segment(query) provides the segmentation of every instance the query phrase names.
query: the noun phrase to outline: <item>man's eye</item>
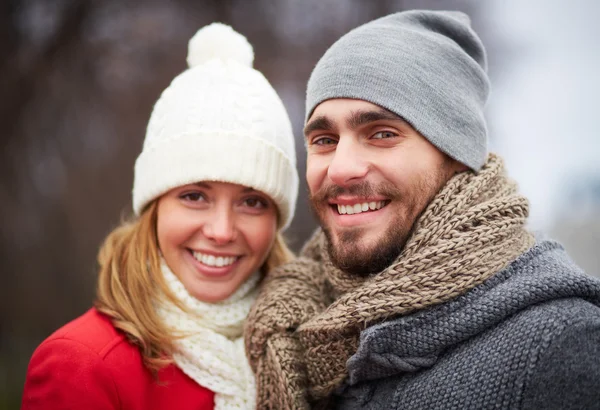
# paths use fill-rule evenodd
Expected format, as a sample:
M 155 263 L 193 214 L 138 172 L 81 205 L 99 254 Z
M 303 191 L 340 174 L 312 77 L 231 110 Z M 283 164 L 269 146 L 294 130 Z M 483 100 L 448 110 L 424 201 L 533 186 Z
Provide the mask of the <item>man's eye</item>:
M 375 139 L 381 139 L 392 138 L 398 135 L 390 131 L 380 131 L 376 133 L 370 138 Z
M 205 199 L 204 195 L 202 193 L 198 192 L 188 192 L 190 193 L 185 193 L 180 196 L 180 198 L 181 198 L 188 201 L 195 202 L 204 201 Z
M 336 141 L 332 138 L 327 137 L 323 137 L 314 141 L 313 143 L 317 145 L 331 145 L 336 143 Z

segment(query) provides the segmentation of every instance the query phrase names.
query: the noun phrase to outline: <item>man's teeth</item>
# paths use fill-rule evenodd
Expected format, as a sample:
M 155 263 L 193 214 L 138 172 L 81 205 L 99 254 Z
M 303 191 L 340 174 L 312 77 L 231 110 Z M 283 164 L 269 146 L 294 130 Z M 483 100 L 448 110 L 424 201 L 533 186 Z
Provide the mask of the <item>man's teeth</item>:
M 385 203 L 384 201 L 376 201 L 370 202 L 359 203 L 352 205 L 342 205 L 338 204 L 337 206 L 339 214 L 346 214 L 350 215 L 370 211 L 381 209 Z
M 230 265 L 234 263 L 238 258 L 234 256 L 224 257 L 220 256 L 216 257 L 213 255 L 204 254 L 199 252 L 193 252 L 193 257 L 200 262 L 208 266 L 215 267 L 221 267 Z

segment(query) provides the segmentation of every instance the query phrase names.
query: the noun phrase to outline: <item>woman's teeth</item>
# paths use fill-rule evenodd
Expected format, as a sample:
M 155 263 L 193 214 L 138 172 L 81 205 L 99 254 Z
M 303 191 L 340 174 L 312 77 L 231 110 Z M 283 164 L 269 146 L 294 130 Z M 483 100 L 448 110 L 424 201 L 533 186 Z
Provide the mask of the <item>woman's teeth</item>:
M 376 201 L 374 202 L 369 202 L 359 203 L 351 205 L 337 205 L 338 213 L 342 215 L 346 214 L 350 215 L 365 212 L 381 209 L 384 205 L 386 201 Z
M 197 252 L 193 252 L 194 258 L 203 264 L 213 267 L 221 267 L 230 265 L 234 263 L 237 259 L 237 257 L 233 256 L 226 257 L 210 255 Z

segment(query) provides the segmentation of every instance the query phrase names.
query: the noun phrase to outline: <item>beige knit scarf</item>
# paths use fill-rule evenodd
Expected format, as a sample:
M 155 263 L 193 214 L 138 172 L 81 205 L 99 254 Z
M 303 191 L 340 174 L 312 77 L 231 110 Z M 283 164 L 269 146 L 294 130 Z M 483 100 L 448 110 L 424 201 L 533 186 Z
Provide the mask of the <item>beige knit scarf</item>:
M 480 173 L 464 172 L 453 177 L 435 197 L 418 220 L 412 234 L 396 260 L 382 272 L 368 277 L 352 276 L 336 268 L 329 259 L 325 236 L 319 230 L 309 242 L 298 259 L 272 272 L 266 280 L 246 323 L 246 349 L 257 378 L 257 409 L 307 409 L 326 398 L 347 377 L 346 360 L 357 351 L 360 331 L 376 323 L 444 302 L 463 294 L 505 267 L 534 244 L 534 237 L 523 228 L 528 214 L 528 201 L 517 193 L 516 185 L 506 178 L 502 160 L 491 153 Z
M 258 271 L 252 275 L 228 298 L 218 303 L 207 303 L 200 301 L 188 293 L 183 284 L 163 261 L 161 267 L 166 284 L 175 297 L 182 303 L 186 310 L 182 310 L 173 303 L 164 298 L 156 303 L 157 312 L 161 318 L 175 333 L 182 336 L 175 341 L 176 352 L 173 356 L 174 363 L 195 382 L 215 393 L 215 410 L 251 410 L 255 408 L 255 384 L 254 377 L 246 358 L 242 336 L 243 324 L 255 299 L 261 275 Z

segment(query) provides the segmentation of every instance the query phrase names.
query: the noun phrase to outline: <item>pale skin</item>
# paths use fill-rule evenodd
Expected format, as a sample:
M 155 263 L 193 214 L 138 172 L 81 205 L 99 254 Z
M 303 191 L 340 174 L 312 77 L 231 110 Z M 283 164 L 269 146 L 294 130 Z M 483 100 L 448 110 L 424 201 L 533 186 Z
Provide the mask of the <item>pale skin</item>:
M 306 176 L 313 207 L 328 238 L 333 262 L 341 268 L 359 274 L 375 273 L 386 267 L 400 252 L 411 232 L 414 223 L 434 196 L 455 173 L 467 170 L 465 166 L 445 155 L 400 117 L 374 104 L 362 100 L 346 99 L 332 99 L 319 104 L 310 117 L 305 128 L 307 151 L 307 171 Z
M 202 302 L 216 303 L 229 297 L 255 272 L 263 265 L 274 242 L 277 230 L 277 213 L 276 206 L 269 197 L 261 192 L 241 185 L 219 182 L 204 181 L 175 188 L 163 195 L 158 201 L 157 232 L 159 247 L 166 263 L 191 295 Z

